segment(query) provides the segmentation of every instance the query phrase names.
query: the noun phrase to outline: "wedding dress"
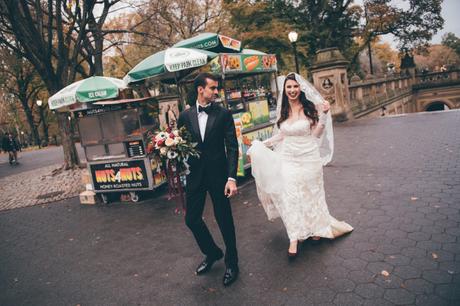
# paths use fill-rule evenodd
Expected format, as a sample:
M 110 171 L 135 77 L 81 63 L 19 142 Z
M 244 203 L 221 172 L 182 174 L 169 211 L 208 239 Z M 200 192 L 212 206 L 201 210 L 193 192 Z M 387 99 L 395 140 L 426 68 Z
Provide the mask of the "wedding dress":
M 254 140 L 248 152 L 251 158 L 251 166 L 256 185 L 259 199 L 270 221 L 280 216 L 287 230 L 290 241 L 301 240 L 316 236 L 327 238 L 335 238 L 353 230 L 349 224 L 337 220 L 330 215 L 326 202 L 323 181 L 323 169 L 324 159 L 320 154 L 320 135 L 315 135 L 310 127 L 310 121 L 305 118 L 294 122 L 284 121 L 275 135 L 264 142 Z M 268 149 L 275 146 L 275 150 Z

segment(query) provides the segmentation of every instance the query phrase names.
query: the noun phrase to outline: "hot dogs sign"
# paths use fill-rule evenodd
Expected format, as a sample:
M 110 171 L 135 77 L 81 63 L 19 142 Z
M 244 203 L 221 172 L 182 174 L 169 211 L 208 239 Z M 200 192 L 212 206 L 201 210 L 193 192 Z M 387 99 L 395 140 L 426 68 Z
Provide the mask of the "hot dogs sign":
M 277 63 L 276 56 L 271 54 L 263 55 L 239 54 L 223 54 L 221 57 L 221 64 L 224 73 L 239 72 L 248 72 L 246 73 L 252 72 L 273 71 L 277 71 Z

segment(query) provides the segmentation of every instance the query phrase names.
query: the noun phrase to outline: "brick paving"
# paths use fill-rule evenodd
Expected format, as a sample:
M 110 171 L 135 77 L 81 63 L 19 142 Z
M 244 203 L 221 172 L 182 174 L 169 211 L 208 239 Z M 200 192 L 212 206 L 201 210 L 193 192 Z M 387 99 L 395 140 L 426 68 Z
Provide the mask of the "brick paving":
M 81 182 L 81 174 L 84 169 L 80 169 L 65 171 L 56 171 L 61 165 L 52 165 L 8 176 L 0 179 L 0 192 L 1 196 L 0 205 L 0 211 L 48 203 L 71 198 L 77 196 L 84 188 Z
M 328 204 L 332 215 L 348 222 L 355 228 L 354 233 L 333 241 L 323 241 L 318 244 L 305 243 L 295 263 L 287 263 L 287 236 L 280 221 L 268 222 L 257 200 L 253 182 L 247 181 L 233 202 L 241 269 L 240 280 L 229 288 L 223 288 L 220 281 L 225 268 L 222 262 L 217 263 L 207 276 L 194 276 L 194 269 L 202 257 L 182 219 L 172 213 L 174 205 L 161 195 L 137 204 L 115 203 L 110 205 L 81 206 L 76 198 L 49 204 L 0 212 L 0 305 L 307 305 L 460 305 L 460 295 L 460 111 L 448 111 L 351 122 L 336 126 L 336 155 L 333 163 L 325 169 L 325 182 Z M 207 205 L 204 215 L 220 246 L 222 241 L 212 217 L 211 205 Z

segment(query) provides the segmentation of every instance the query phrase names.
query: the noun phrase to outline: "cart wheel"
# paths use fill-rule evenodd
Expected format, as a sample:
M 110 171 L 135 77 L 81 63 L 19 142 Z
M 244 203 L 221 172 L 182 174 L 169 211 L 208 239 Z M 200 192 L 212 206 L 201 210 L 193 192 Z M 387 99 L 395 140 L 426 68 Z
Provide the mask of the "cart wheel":
M 108 195 L 101 193 L 100 196 L 103 204 L 107 204 L 109 203 L 109 199 Z
M 130 196 L 132 201 L 136 203 L 139 201 L 139 195 L 135 192 L 130 192 Z

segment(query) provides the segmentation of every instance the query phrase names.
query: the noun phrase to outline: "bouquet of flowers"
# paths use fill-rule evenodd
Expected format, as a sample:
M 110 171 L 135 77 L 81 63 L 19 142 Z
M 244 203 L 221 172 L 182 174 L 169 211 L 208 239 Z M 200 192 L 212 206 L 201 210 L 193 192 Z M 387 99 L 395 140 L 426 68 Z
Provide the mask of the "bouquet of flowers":
M 169 128 L 164 131 L 160 131 L 151 137 L 151 141 L 147 147 L 147 152 L 155 154 L 164 162 L 168 164 L 180 173 L 188 174 L 189 171 L 187 161 L 190 156 L 199 156 L 199 152 L 195 149 L 197 143 L 191 143 L 191 136 L 188 132 L 185 127 L 178 129 L 174 129 Z
M 156 156 L 165 164 L 167 172 L 169 199 L 179 197 L 182 205 L 182 211 L 185 212 L 185 203 L 183 185 L 185 178 L 184 174 L 189 174 L 189 166 L 187 162 L 188 158 L 192 156 L 199 157 L 199 151 L 196 149 L 197 143 L 192 143 L 191 136 L 185 127 L 178 129 L 169 128 L 163 131 L 150 135 L 150 141 L 147 147 L 147 152 Z M 177 206 L 174 213 L 180 214 L 181 210 Z

